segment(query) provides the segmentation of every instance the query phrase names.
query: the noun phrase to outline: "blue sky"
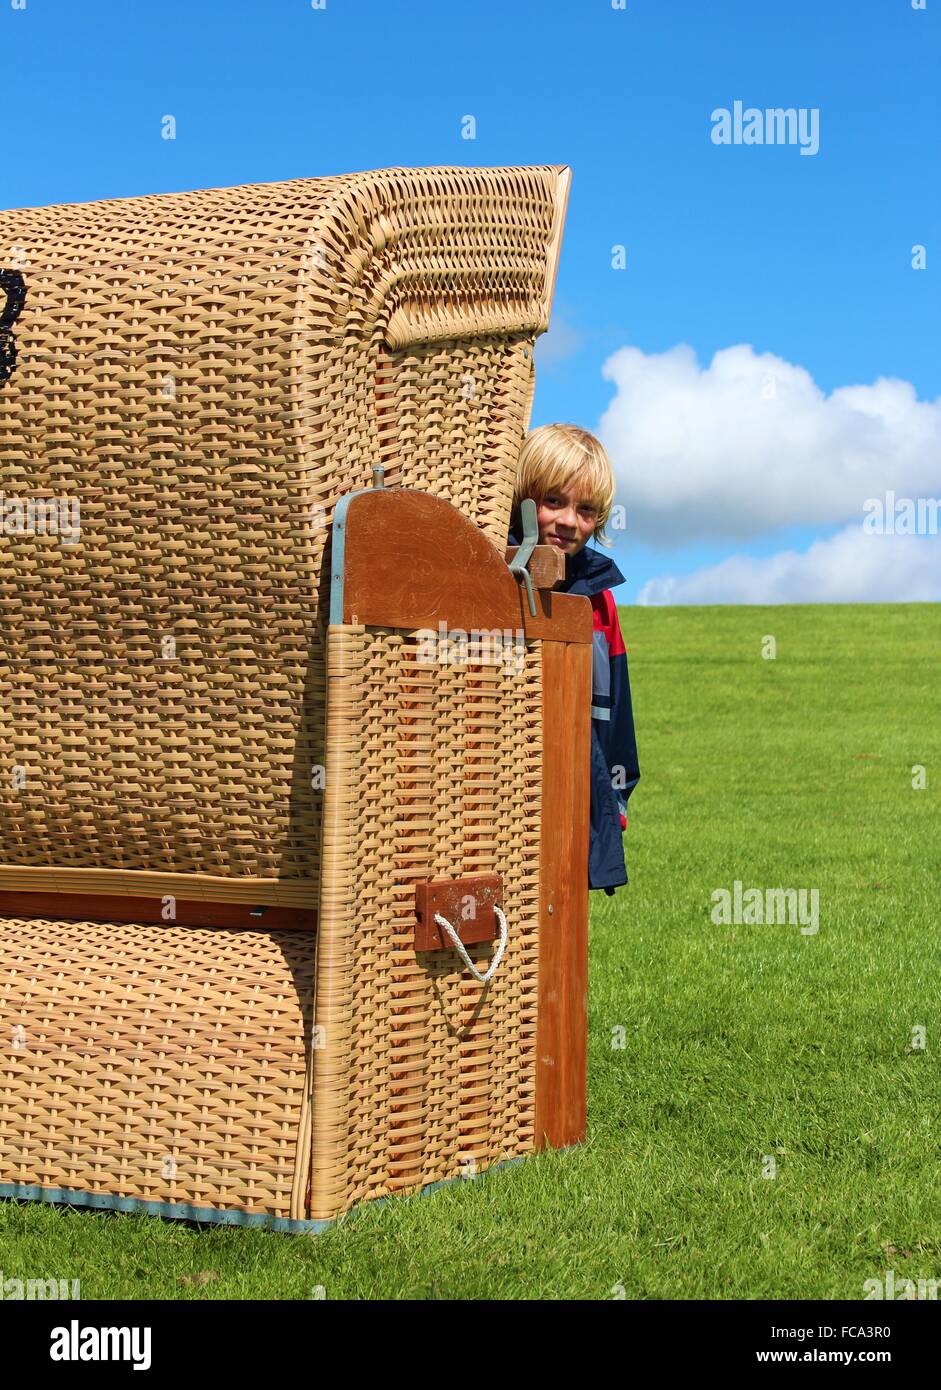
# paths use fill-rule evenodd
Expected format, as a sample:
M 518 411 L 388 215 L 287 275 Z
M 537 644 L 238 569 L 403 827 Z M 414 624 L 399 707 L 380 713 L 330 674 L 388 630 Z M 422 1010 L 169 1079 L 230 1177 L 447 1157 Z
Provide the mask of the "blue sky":
M 0 43 L 6 75 L 3 206 L 14 207 L 338 173 L 394 165 L 567 163 L 574 175 L 550 333 L 541 345 L 533 425 L 561 418 L 601 431 L 612 452 L 628 523 L 613 552 L 628 581 L 617 597 L 629 603 L 657 577 L 674 576 L 674 601 L 796 597 L 941 598 L 926 578 L 925 555 L 938 559 L 941 538 L 919 539 L 910 567 L 842 535 L 873 491 L 941 496 L 941 468 L 932 450 L 941 436 L 941 301 L 935 257 L 941 254 L 941 2 L 916 11 L 907 0 L 629 0 L 622 11 L 606 0 L 548 3 L 531 0 L 330 0 L 319 10 L 305 0 L 25 0 L 0 0 Z M 820 151 L 807 158 L 794 145 L 716 146 L 710 113 L 738 99 L 748 106 L 818 109 Z M 755 387 L 770 374 L 784 391 L 772 412 L 748 419 Z M 887 377 L 911 384 L 906 394 L 824 399 Z M 717 351 L 732 349 L 733 382 L 705 372 Z M 840 566 L 868 570 L 865 584 L 833 589 Z M 161 139 L 161 116 L 176 116 L 177 140 Z M 832 539 L 818 564 L 805 560 L 810 545 Z M 627 270 L 612 269 L 614 245 L 626 247 Z M 915 244 L 926 246 L 926 270 L 911 268 Z M 477 139 L 460 138 L 466 114 L 476 117 Z M 669 355 L 687 343 L 699 368 Z M 625 348 L 620 375 L 604 365 Z M 711 566 L 731 561 L 734 569 L 710 578 Z

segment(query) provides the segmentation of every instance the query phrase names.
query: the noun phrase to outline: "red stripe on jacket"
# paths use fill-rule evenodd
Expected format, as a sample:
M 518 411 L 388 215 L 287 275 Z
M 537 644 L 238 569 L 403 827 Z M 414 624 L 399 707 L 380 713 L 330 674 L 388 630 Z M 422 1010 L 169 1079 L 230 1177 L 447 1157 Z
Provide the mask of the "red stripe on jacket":
M 593 613 L 593 628 L 604 632 L 610 656 L 615 656 L 626 652 L 619 624 L 616 607 L 611 590 L 605 590 L 590 596 Z
M 610 657 L 626 653 L 617 614 L 617 608 L 610 590 L 605 590 L 590 596 L 593 618 L 593 629 L 604 633 Z M 626 830 L 628 822 L 625 813 L 620 813 L 620 827 L 622 832 Z

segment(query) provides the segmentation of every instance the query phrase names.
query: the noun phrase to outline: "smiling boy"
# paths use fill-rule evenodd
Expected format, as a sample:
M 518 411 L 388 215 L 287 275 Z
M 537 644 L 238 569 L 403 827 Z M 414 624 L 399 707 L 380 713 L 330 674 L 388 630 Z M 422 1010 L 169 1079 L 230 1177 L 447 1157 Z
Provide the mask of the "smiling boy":
M 554 545 L 565 553 L 565 578 L 556 586 L 559 591 L 589 596 L 594 613 L 590 803 L 589 886 L 612 895 L 616 887 L 628 883 L 621 835 L 626 826 L 627 801 L 640 778 L 626 652 L 610 587 L 625 582 L 612 560 L 586 544 L 592 538 L 609 546 L 604 530 L 616 492 L 613 469 L 603 445 L 593 435 L 574 425 L 550 423 L 528 433 L 520 454 L 511 520 L 510 546 L 519 544 L 522 536 L 519 506 L 522 499 L 531 497 L 536 503 L 540 544 Z

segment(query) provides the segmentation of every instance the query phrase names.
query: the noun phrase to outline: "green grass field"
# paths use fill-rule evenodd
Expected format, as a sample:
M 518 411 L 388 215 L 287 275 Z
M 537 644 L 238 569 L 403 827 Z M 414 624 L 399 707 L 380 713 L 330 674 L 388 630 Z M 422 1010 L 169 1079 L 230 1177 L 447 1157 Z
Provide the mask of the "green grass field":
M 82 1298 L 310 1298 L 320 1285 L 326 1298 L 558 1299 L 862 1298 L 869 1278 L 941 1279 L 941 816 L 941 607 L 909 605 L 624 609 L 642 774 L 626 838 L 631 885 L 612 898 L 592 893 L 588 1137 L 584 1147 L 539 1157 L 432 1195 L 361 1208 L 323 1236 L 296 1237 L 0 1202 L 0 1267 L 4 1278 L 81 1278 Z M 799 925 L 715 925 L 712 893 L 737 881 L 748 887 L 818 889 L 819 932 L 803 933 Z M 767 635 L 776 638 L 776 659 L 761 656 Z M 913 788 L 914 766 L 926 768 L 926 787 Z

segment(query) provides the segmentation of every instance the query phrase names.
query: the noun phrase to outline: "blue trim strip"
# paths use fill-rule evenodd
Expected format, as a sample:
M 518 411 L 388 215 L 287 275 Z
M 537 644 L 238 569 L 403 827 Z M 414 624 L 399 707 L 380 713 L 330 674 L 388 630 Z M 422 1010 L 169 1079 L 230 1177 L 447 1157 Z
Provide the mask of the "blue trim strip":
M 345 573 L 345 545 L 346 515 L 351 501 L 356 497 L 375 489 L 360 489 L 342 496 L 335 506 L 332 527 L 331 573 L 330 604 L 329 621 L 330 625 L 340 625 L 343 621 L 343 592 Z
M 330 1220 L 300 1220 L 276 1217 L 263 1213 L 253 1213 L 241 1210 L 200 1207 L 182 1203 L 172 1203 L 60 1188 L 47 1188 L 36 1185 L 0 1183 L 0 1197 L 10 1197 L 18 1199 L 158 1216 L 171 1219 L 269 1229 L 289 1233 L 318 1233 L 336 1222 Z
M 200 1207 L 182 1203 L 171 1203 L 63 1188 L 46 1188 L 39 1185 L 0 1183 L 0 1197 L 131 1213 L 141 1213 L 164 1218 L 269 1230 L 289 1234 L 318 1234 L 337 1223 L 341 1218 L 319 1219 L 292 1219 L 234 1209 Z M 426 1196 L 445 1186 L 466 1181 L 477 1181 L 498 1170 L 524 1161 L 528 1154 L 496 1162 L 472 1179 L 459 1175 L 428 1184 L 417 1193 L 402 1196 Z M 368 1207 L 384 1205 L 391 1201 L 401 1201 L 401 1196 L 378 1198 L 356 1204 L 345 1216 Z

